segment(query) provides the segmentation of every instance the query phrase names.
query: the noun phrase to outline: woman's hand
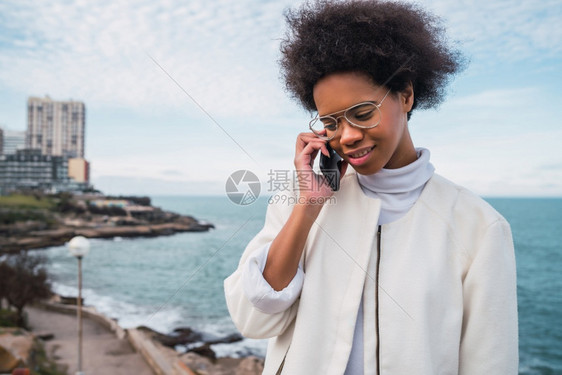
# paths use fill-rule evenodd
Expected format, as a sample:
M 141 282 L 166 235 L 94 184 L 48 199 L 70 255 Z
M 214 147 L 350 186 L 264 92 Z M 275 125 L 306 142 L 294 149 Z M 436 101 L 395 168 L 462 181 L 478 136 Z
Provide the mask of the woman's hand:
M 297 138 L 294 163 L 296 168 L 299 187 L 299 203 L 311 203 L 313 204 L 326 201 L 333 193 L 326 178 L 322 175 L 314 172 L 313 167 L 314 161 L 319 152 L 329 157 L 329 153 L 326 145 L 326 141 L 318 138 L 313 132 L 299 134 Z M 343 176 L 347 168 L 347 163 L 342 160 L 341 176 Z
M 263 274 L 266 281 L 271 285 L 274 290 L 279 291 L 285 288 L 295 276 L 309 232 L 324 204 L 333 193 L 325 177 L 314 172 L 313 165 L 315 159 L 319 152 L 329 156 L 325 141 L 319 138 L 312 133 L 301 133 L 297 138 L 294 163 L 296 168 L 299 187 L 299 197 L 298 202 L 294 207 L 286 223 L 271 244 Z M 347 163 L 342 161 L 342 175 L 346 173 Z

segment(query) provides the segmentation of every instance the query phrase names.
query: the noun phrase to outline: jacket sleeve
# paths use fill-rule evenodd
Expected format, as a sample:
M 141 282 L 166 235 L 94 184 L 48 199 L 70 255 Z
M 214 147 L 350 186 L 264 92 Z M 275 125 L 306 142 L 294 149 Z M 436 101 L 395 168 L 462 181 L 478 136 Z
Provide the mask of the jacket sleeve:
M 511 231 L 508 223 L 502 217 L 488 226 L 483 237 L 475 242 L 477 246 L 470 265 L 463 281 L 463 318 L 460 352 L 459 375 L 496 374 L 516 375 L 518 371 L 518 329 L 515 256 Z
M 290 307 L 283 311 L 275 313 L 266 313 L 260 310 L 248 299 L 244 290 L 244 266 L 246 262 L 254 252 L 259 251 L 272 242 L 283 226 L 291 212 L 292 208 L 288 203 L 289 199 L 280 199 L 274 204 L 270 204 L 267 211 L 265 224 L 263 228 L 247 246 L 242 256 L 236 271 L 224 281 L 225 296 L 228 309 L 234 324 L 243 336 L 251 338 L 269 338 L 281 335 L 290 325 L 295 318 L 298 308 L 299 298 Z
M 304 280 L 304 273 L 300 265 L 294 277 L 288 285 L 282 290 L 278 291 L 274 290 L 264 277 L 263 273 L 267 260 L 270 244 L 252 253 L 250 257 L 242 267 L 242 277 L 245 296 L 258 309 L 263 312 L 270 314 L 281 312 L 289 308 L 299 297 L 301 293 Z

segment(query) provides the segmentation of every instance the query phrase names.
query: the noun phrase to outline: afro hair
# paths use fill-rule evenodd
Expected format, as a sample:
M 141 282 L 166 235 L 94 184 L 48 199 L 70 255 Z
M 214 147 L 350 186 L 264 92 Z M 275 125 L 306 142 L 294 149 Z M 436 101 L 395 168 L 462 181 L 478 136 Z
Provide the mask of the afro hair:
M 331 73 L 352 71 L 364 73 L 376 84 L 386 86 L 393 92 L 400 92 L 412 83 L 414 91 L 414 103 L 412 109 L 436 107 L 444 99 L 444 89 L 449 77 L 460 71 L 464 66 L 464 60 L 460 52 L 452 49 L 447 45 L 444 30 L 438 18 L 411 4 L 387 1 L 367 0 L 336 1 L 332 0 L 319 0 L 312 3 L 306 3 L 299 9 L 285 11 L 289 31 L 281 44 L 281 70 L 288 92 L 310 111 L 316 111 L 316 106 L 313 97 L 313 88 L 318 81 Z

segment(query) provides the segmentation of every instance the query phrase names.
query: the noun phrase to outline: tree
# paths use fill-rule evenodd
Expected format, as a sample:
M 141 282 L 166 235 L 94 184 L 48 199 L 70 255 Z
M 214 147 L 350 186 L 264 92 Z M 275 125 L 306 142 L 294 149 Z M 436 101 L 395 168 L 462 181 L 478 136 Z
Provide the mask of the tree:
M 12 306 L 16 309 L 18 317 L 17 325 L 24 326 L 24 322 L 23 310 L 25 306 L 35 301 L 50 297 L 52 294 L 50 281 L 45 267 L 47 260 L 44 256 L 32 255 L 25 251 L 22 251 L 17 254 L 8 256 L 4 261 L 0 263 L 0 297 L 3 296 L 8 302 Z
M 0 262 L 0 310 L 3 309 L 4 300 L 7 300 L 8 290 L 9 289 L 8 282 L 11 279 L 13 271 L 11 267 L 8 266 L 6 262 Z

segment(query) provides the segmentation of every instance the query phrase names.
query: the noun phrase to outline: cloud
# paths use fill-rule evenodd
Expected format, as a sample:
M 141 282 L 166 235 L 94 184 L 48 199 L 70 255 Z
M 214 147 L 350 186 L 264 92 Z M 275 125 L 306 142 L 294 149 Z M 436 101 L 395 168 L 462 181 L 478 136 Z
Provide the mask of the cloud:
M 162 175 L 173 176 L 180 176 L 184 174 L 181 171 L 173 169 L 168 169 L 166 170 L 162 170 L 161 173 Z
M 221 0 L 205 2 L 194 1 L 182 4 L 171 2 L 140 2 L 124 1 L 109 3 L 93 1 L 83 1 L 60 3 L 18 3 L 4 4 L 1 31 L 0 82 L 14 89 L 36 94 L 49 93 L 52 97 L 64 99 L 70 96 L 81 99 L 89 103 L 151 110 L 157 108 L 193 108 L 193 103 L 171 79 L 153 62 L 152 58 L 184 89 L 204 107 L 218 116 L 235 112 L 239 114 L 253 114 L 267 110 L 275 113 L 283 101 L 287 102 L 277 79 L 276 55 L 283 25 L 282 10 L 286 2 L 263 3 L 249 0 L 233 2 Z
M 558 162 L 550 163 L 541 165 L 537 168 L 541 170 L 552 171 L 562 171 L 562 161 L 560 161 Z
M 444 19 L 451 38 L 461 42 L 461 49 L 468 49 L 469 54 L 480 60 L 483 65 L 495 64 L 499 61 L 511 63 L 527 59 L 538 60 L 555 57 L 559 58 L 562 51 L 562 25 L 559 21 L 562 16 L 562 9 L 558 0 L 547 0 L 539 2 L 532 0 L 497 0 L 493 1 L 471 0 L 463 1 L 432 0 L 421 2 L 426 6 Z
M 491 195 L 562 195 L 562 184 L 555 180 L 562 181 L 560 170 L 547 170 L 543 166 L 560 164 L 559 150 L 562 139 L 562 132 L 559 128 L 559 111 L 554 105 L 545 105 L 546 94 L 536 87 L 524 88 L 495 88 L 485 89 L 466 95 L 455 97 L 443 104 L 438 111 L 427 111 L 414 114 L 409 125 L 415 145 L 429 148 L 432 153 L 432 160 L 439 173 L 480 194 Z M 550 183 L 548 189 L 542 188 Z
M 264 2 L 256 0 L 229 1 L 225 0 L 178 2 L 131 1 L 107 2 L 82 0 L 70 2 L 4 2 L 0 9 L 0 82 L 7 87 L 33 95 L 48 93 L 54 98 L 84 100 L 90 105 L 118 106 L 148 111 L 165 108 L 180 108 L 190 112 L 200 110 L 182 90 L 186 91 L 208 112 L 218 116 L 238 115 L 243 116 L 280 115 L 295 109 L 286 97 L 279 81 L 277 64 L 279 39 L 284 33 L 283 9 L 297 1 Z M 562 15 L 556 1 L 481 1 L 453 2 L 440 0 L 426 2 L 426 6 L 445 18 L 453 38 L 462 40 L 469 49 L 478 56 L 496 56 L 516 60 L 560 55 L 562 47 L 562 26 L 558 21 Z
M 441 105 L 438 111 L 422 111 L 415 113 L 410 122 L 410 129 L 419 136 L 427 139 L 429 137 L 447 144 L 452 140 L 461 139 L 467 144 L 504 144 L 514 137 L 518 137 L 519 145 L 535 144 L 536 135 L 542 138 L 542 134 L 546 132 L 553 132 L 551 136 L 559 139 L 557 118 L 561 112 L 553 106 L 545 104 L 545 91 L 537 87 L 527 87 L 505 88 L 484 88 L 478 91 L 460 96 L 453 97 Z M 509 148 L 517 151 L 517 144 L 511 144 Z
M 460 97 L 451 98 L 448 103 L 448 105 L 468 109 L 474 108 L 478 109 L 487 108 L 492 109 L 519 108 L 523 109 L 529 105 L 530 99 L 537 96 L 540 92 L 540 90 L 534 87 L 522 88 L 498 88 L 488 89 Z

